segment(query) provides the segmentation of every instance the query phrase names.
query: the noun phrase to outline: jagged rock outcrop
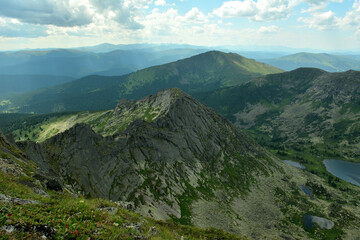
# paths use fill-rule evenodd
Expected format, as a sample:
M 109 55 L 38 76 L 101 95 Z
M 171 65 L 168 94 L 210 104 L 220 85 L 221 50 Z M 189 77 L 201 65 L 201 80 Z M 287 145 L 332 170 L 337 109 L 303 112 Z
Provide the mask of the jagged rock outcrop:
M 108 135 L 106 121 L 91 124 L 104 126 L 96 132 L 88 124 L 77 124 L 71 128 L 41 143 L 27 142 L 18 142 L 18 146 L 26 152 L 28 158 L 37 163 L 43 176 L 49 176 L 60 181 L 65 189 L 92 197 L 100 197 L 122 202 L 133 202 L 137 212 L 160 219 L 174 218 L 183 223 L 191 223 L 203 227 L 218 227 L 232 232 L 245 234 L 254 238 L 265 236 L 279 237 L 279 230 L 272 230 L 280 227 L 282 216 L 278 199 L 274 192 L 281 188 L 292 189 L 289 183 L 284 180 L 283 166 L 269 153 L 255 143 L 241 131 L 224 118 L 211 109 L 198 102 L 190 96 L 178 89 L 169 89 L 137 101 L 121 101 L 115 110 L 106 114 L 113 135 Z M 119 125 L 118 131 L 113 130 Z
M 96 133 L 87 124 L 80 124 L 39 144 L 31 142 L 22 142 L 18 144 L 37 165 L 44 171 L 54 171 L 62 178 L 64 185 L 70 185 L 74 189 L 90 196 L 103 197 L 118 201 L 133 201 L 147 212 L 159 218 L 167 218 L 171 216 L 182 218 L 182 203 L 179 197 L 199 198 L 213 195 L 217 188 L 226 189 L 230 192 L 245 193 L 256 175 L 265 175 L 271 172 L 270 166 L 275 166 L 269 154 L 262 149 L 224 118 L 178 89 L 169 89 L 135 102 L 121 102 L 114 111 L 114 116 L 129 116 L 145 106 L 152 111 L 151 119 L 134 119 L 125 129 L 112 136 L 104 137 Z M 204 193 L 193 193 L 197 188 L 203 189 Z M 235 174 L 229 173 L 230 169 L 238 172 Z
M 23 168 L 20 167 L 20 163 L 27 165 L 28 163 L 24 161 L 24 154 L 18 149 L 3 135 L 1 131 L 0 132 L 0 171 L 6 173 L 16 176 L 22 176 L 26 175 Z

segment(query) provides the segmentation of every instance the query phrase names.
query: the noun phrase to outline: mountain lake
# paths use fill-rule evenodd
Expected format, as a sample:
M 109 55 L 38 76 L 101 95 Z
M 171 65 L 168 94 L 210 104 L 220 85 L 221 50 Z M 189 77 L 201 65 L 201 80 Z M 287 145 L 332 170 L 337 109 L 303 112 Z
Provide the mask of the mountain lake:
M 358 163 L 349 162 L 340 160 L 332 159 L 325 159 L 323 162 L 325 166 L 327 171 L 339 178 L 343 180 L 358 186 L 360 186 L 360 164 Z

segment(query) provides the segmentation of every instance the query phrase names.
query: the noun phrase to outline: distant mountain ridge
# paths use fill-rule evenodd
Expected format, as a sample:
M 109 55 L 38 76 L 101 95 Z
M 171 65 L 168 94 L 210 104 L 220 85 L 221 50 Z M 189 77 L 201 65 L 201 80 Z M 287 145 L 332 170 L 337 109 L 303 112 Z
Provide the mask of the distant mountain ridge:
M 309 53 L 303 52 L 272 59 L 263 59 L 258 61 L 261 61 L 280 68 L 289 71 L 299 68 L 304 67 L 308 67 L 319 68 L 331 72 L 341 72 L 349 70 L 360 70 L 360 60 L 359 56 L 347 55 L 340 55 L 321 53 Z
M 127 75 L 115 77 L 91 76 L 76 80 L 66 84 L 43 89 L 18 96 L 9 99 L 10 103 L 0 107 L 3 111 L 47 113 L 48 112 L 89 110 L 103 110 L 113 108 L 121 98 L 134 99 L 139 99 L 147 95 L 156 93 L 159 90 L 174 87 L 178 87 L 189 93 L 200 91 L 213 90 L 219 88 L 236 85 L 262 75 L 270 73 L 283 72 L 279 69 L 232 53 L 224 53 L 216 51 L 211 51 L 188 58 L 174 62 L 144 69 Z
M 103 72 L 107 75 L 123 75 L 147 67 L 165 63 L 187 57 L 206 51 L 199 49 L 177 49 L 177 51 L 173 49 L 165 50 L 160 49 L 151 51 L 151 49 L 141 50 L 142 49 L 123 50 L 115 49 L 109 52 L 101 52 L 97 53 L 88 51 L 82 51 L 74 49 L 53 49 L 49 50 L 33 50 L 10 52 L 0 52 L 0 74 L 5 75 L 58 75 L 78 78 L 97 73 Z
M 27 92 L 46 87 L 56 85 L 62 84 L 74 80 L 74 78 L 62 76 L 40 75 L 0 75 L 0 97 L 5 97 L 13 95 L 11 94 L 22 93 Z

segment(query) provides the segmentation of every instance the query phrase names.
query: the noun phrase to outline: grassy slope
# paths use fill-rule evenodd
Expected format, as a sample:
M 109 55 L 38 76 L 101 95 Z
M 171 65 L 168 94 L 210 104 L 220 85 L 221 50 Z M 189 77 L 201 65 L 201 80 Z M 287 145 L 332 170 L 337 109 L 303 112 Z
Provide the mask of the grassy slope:
M 166 222 L 158 221 L 149 218 L 145 218 L 133 212 L 124 209 L 116 203 L 102 199 L 85 199 L 82 197 L 74 197 L 68 193 L 50 192 L 50 197 L 43 197 L 36 194 L 27 186 L 19 183 L 19 179 L 13 176 L 2 173 L 0 173 L 0 193 L 5 194 L 9 196 L 40 201 L 45 204 L 38 204 L 16 205 L 9 203 L 3 203 L 0 212 L 0 227 L 5 225 L 20 226 L 26 226 L 30 228 L 44 224 L 56 230 L 55 239 L 95 239 L 134 239 L 135 235 L 140 235 L 148 237 L 152 239 L 178 239 L 182 236 L 186 239 L 246 239 L 239 236 L 227 233 L 221 230 L 213 229 L 201 229 L 189 226 L 183 226 L 175 223 L 170 220 Z M 31 231 L 17 231 L 8 235 L 1 231 L 1 239 L 41 239 L 37 232 Z M 115 214 L 111 214 L 98 209 L 105 207 L 115 207 L 119 211 Z M 141 223 L 141 229 L 138 231 L 130 226 Z M 31 178 L 27 178 L 26 181 L 35 181 Z M 150 231 L 151 228 L 155 228 L 155 232 Z
M 126 116 L 115 116 L 112 110 L 107 111 L 89 112 L 65 113 L 46 114 L 42 115 L 20 114 L 0 114 L 0 119 L 6 119 L 0 125 L 0 129 L 5 133 L 12 133 L 16 141 L 23 140 L 30 140 L 38 142 L 41 142 L 51 137 L 72 127 L 78 123 L 87 123 L 98 133 L 102 134 L 104 136 L 112 135 L 125 129 L 132 120 L 136 119 L 143 119 L 147 121 L 152 121 L 152 118 L 157 114 L 155 110 L 150 109 L 145 106 L 134 113 Z

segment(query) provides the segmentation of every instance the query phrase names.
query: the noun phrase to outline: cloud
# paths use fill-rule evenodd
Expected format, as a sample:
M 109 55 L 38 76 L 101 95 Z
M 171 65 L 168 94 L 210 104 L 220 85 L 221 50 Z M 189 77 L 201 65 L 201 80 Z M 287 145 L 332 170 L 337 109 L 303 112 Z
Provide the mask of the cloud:
M 47 29 L 46 27 L 37 25 L 29 24 L 24 24 L 12 19 L 6 18 L 0 18 L 0 36 L 8 38 L 22 37 L 23 38 L 34 38 L 48 36 Z
M 224 2 L 222 6 L 219 8 L 214 10 L 213 13 L 218 16 L 221 17 L 248 17 L 253 16 L 256 14 L 257 10 L 256 3 L 252 0 L 246 0 L 244 1 L 232 1 Z
M 166 1 L 164 0 L 156 0 L 154 4 L 157 6 L 165 6 L 166 5 Z
M 259 28 L 259 32 L 261 33 L 268 34 L 275 33 L 279 32 L 279 27 L 278 27 L 274 25 L 270 26 L 263 26 Z
M 325 3 L 334 2 L 342 3 L 344 1 L 342 0 L 305 0 L 305 2 L 306 2 L 313 5 L 321 5 Z
M 359 1 L 355 1 L 352 7 L 352 9 L 347 12 L 343 18 L 341 24 L 344 27 L 358 27 L 360 30 L 360 1 L 358 0 Z
M 152 0 L 122 0 L 124 1 L 116 0 L 90 0 L 90 2 L 97 12 L 105 16 L 130 29 L 136 30 L 137 29 L 141 29 L 144 27 L 135 19 L 142 9 L 147 9 L 152 2 Z
M 321 11 L 326 10 L 327 7 L 330 2 L 334 2 L 341 3 L 344 1 L 342 0 L 306 0 L 304 1 L 310 5 L 310 7 L 306 9 L 302 9 L 301 12 L 304 13 L 308 13 Z
M 196 8 L 191 9 L 190 11 L 182 15 L 176 9 L 172 8 L 165 10 L 156 9 L 152 10 L 151 14 L 147 15 L 145 19 L 140 22 L 144 27 L 144 29 L 138 32 L 139 41 L 149 41 L 161 43 L 184 43 L 198 45 L 206 45 L 211 46 L 215 45 L 240 44 L 248 44 L 252 45 L 256 42 L 263 42 L 265 33 L 274 32 L 278 30 L 276 26 L 271 26 L 266 28 L 262 28 L 263 33 L 260 32 L 259 29 L 227 27 L 233 23 L 227 23 L 212 19 L 210 15 L 206 15 Z M 277 34 L 269 34 L 269 40 L 277 36 Z
M 305 9 L 303 9 L 302 8 L 301 13 L 308 13 L 322 11 L 326 9 L 328 5 L 328 2 L 320 2 L 322 3 L 312 4 L 311 4 L 309 8 Z
M 176 43 L 186 42 L 190 44 L 199 44 L 199 38 L 202 42 L 215 41 L 207 37 L 211 35 L 215 25 L 209 23 L 209 16 L 206 15 L 197 8 L 193 8 L 184 15 L 179 14 L 178 10 L 173 8 L 167 9 L 165 12 L 155 7 L 151 13 L 145 17 L 145 19 L 141 20 L 141 24 L 144 25 L 144 29 L 139 32 L 138 36 L 148 41 L 150 39 L 154 42 L 161 42 L 165 43 L 172 42 L 178 42 Z
M 257 14 L 253 17 L 254 20 L 259 21 L 267 21 L 285 19 L 289 17 L 291 12 L 293 8 L 297 3 L 297 1 L 293 0 L 259 0 L 257 3 L 258 10 Z
M 340 29 L 345 30 L 354 29 L 360 30 L 360 1 L 358 0 L 354 2 L 352 8 L 346 13 L 344 17 L 337 17 L 334 12 L 330 11 L 324 12 L 315 12 L 311 13 L 310 17 L 301 17 L 297 20 L 304 23 L 309 27 L 314 28 L 321 30 Z
M 189 23 L 196 23 L 200 24 L 203 23 L 208 22 L 208 20 L 207 16 L 203 13 L 197 8 L 192 8 L 190 11 L 185 14 L 186 15 L 182 17 L 178 17 L 178 20 L 183 21 Z
M 0 5 L 0 16 L 8 17 L 17 19 L 24 23 L 39 24 L 45 24 L 68 27 L 85 25 L 90 23 L 92 20 L 92 16 L 90 10 L 84 5 L 78 3 L 82 1 L 71 1 L 69 0 L 65 1 L 43 0 L 1 0 Z
M 308 25 L 307 26 L 311 28 L 315 28 L 319 30 L 326 30 L 338 28 L 337 27 L 339 23 L 339 20 L 332 11 L 326 11 L 328 12 L 316 13 L 312 13 L 310 17 L 304 18 L 306 17 L 301 17 L 297 20 L 303 22 Z
M 245 0 L 241 1 L 228 1 L 223 3 L 221 7 L 214 10 L 213 13 L 220 17 L 249 17 L 249 19 L 256 21 L 269 21 L 274 20 L 285 19 L 289 17 L 292 10 L 299 2 L 298 0 L 260 0 L 256 1 L 252 0 Z
M 139 29 L 143 27 L 136 19 L 141 14 L 144 9 L 147 9 L 154 0 L 0 0 L 0 16 L 2 16 L 17 19 L 24 23 L 46 25 L 50 25 L 62 27 L 67 27 L 84 26 L 94 22 L 94 18 L 104 18 L 115 21 L 119 24 L 129 29 Z

